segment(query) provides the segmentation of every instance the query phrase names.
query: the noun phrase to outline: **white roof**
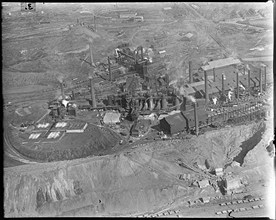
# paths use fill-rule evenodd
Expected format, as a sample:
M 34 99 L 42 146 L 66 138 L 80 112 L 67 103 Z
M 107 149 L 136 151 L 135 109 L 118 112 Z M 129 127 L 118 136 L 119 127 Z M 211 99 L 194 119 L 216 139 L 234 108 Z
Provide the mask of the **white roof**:
M 231 65 L 235 64 L 239 64 L 242 62 L 238 59 L 237 59 L 230 57 L 231 58 L 227 58 L 213 61 L 208 62 L 208 64 L 204 66 L 200 67 L 205 71 L 210 70 L 214 68 L 218 68 Z
M 103 120 L 104 123 L 107 124 L 113 124 L 119 122 L 120 122 L 120 113 L 112 112 L 107 112 L 104 117 Z

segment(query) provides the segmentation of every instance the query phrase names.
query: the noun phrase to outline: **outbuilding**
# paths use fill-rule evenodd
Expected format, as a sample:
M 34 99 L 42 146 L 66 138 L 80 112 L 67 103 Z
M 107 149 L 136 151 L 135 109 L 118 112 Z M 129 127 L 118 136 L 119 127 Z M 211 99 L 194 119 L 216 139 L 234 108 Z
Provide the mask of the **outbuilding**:
M 182 114 L 182 112 L 167 116 L 160 120 L 160 126 L 161 130 L 168 134 L 174 134 L 178 132 L 184 131 L 186 128 L 186 120 Z

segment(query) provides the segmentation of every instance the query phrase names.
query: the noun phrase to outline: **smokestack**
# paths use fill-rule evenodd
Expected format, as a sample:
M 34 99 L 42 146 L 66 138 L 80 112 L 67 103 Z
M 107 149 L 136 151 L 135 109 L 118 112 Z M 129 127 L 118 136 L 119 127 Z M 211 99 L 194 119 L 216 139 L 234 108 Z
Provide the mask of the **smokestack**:
M 224 89 L 224 74 L 222 74 L 222 92 L 223 96 L 225 92 Z
M 110 59 L 108 56 L 108 68 L 109 76 L 109 80 L 112 81 L 113 79 L 111 69 Z
M 186 111 L 187 98 L 184 96 L 183 95 L 182 109 L 184 111 Z
M 267 78 L 266 73 L 266 66 L 264 66 L 264 89 L 266 92 L 267 86 L 266 87 L 267 82 L 267 80 L 266 76 Z
M 94 88 L 92 80 L 92 78 L 88 79 L 90 80 L 90 85 L 91 95 L 92 107 L 95 108 L 97 107 L 96 101 Z
M 153 99 L 151 95 L 150 94 L 149 103 L 149 110 L 152 111 L 154 107 L 153 104 Z
M 167 100 L 165 96 L 166 95 L 163 95 L 162 100 L 162 109 L 166 110 L 167 108 Z
M 193 79 L 191 65 L 192 67 L 192 61 L 189 61 L 189 65 L 188 63 L 189 67 L 189 83 L 193 83 Z
M 194 114 L 195 126 L 195 130 L 197 137 L 199 133 L 198 123 L 197 110 L 197 103 L 195 102 L 193 103 L 194 107 Z
M 264 92 L 263 91 L 263 89 L 262 85 L 263 87 L 262 73 L 262 71 L 260 67 L 259 74 L 260 82 L 259 80 L 260 86 L 260 93 Z
M 237 99 L 239 99 L 239 73 L 237 70 L 236 76 L 237 86 L 236 84 L 237 92 Z
M 250 69 L 248 69 L 248 91 L 250 91 L 250 80 L 251 78 Z
M 176 110 L 180 110 L 180 104 L 179 106 L 180 103 L 178 97 L 176 95 L 175 100 L 175 102 Z
M 208 84 L 207 73 L 208 72 L 204 71 L 205 86 L 205 100 L 207 105 L 208 103 L 209 98 L 208 89 Z
M 96 28 L 96 17 L 95 15 L 93 21 L 94 19 L 94 27 L 95 33 L 97 31 Z
M 89 43 L 90 54 L 90 58 L 91 66 L 94 66 L 95 65 L 93 59 L 92 47 L 92 43 Z
M 60 84 L 61 90 L 62 99 L 66 98 L 65 97 L 64 93 L 63 82 L 61 80 Z
M 213 82 L 215 82 L 215 68 L 213 68 Z
M 144 58 L 143 57 L 143 47 L 141 45 L 141 56 L 142 62 Z
M 72 92 L 72 100 L 75 100 L 75 94 L 73 89 Z

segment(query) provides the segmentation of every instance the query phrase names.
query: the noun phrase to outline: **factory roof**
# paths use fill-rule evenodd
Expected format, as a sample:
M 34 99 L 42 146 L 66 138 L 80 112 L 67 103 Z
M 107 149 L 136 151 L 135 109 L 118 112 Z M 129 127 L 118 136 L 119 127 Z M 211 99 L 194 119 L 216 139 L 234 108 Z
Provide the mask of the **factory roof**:
M 219 68 L 235 64 L 239 64 L 242 62 L 238 59 L 235 59 L 231 57 L 229 58 L 228 58 L 212 61 L 208 62 L 208 64 L 204 66 L 200 67 L 205 71 L 210 70 L 214 68 Z

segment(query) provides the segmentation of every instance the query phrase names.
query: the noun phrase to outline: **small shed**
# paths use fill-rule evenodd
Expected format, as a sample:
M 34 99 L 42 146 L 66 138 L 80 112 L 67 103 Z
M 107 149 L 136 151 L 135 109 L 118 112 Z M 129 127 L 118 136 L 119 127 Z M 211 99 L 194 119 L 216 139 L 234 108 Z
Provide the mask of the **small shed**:
M 208 186 L 209 186 L 209 181 L 206 179 L 203 180 L 199 181 L 198 180 L 198 184 L 200 188 L 204 188 Z
M 104 115 L 103 122 L 106 124 L 115 124 L 120 122 L 120 115 L 121 117 L 120 113 L 116 112 L 108 112 Z
M 215 170 L 216 176 L 222 176 L 223 174 L 223 168 L 216 168 Z
M 226 177 L 225 186 L 226 184 L 226 189 L 228 193 L 237 189 L 241 187 L 241 182 L 239 178 L 234 178 L 228 177 L 227 179 Z
M 160 120 L 160 126 L 161 130 L 162 130 L 166 133 L 170 134 L 174 134 L 178 132 L 184 131 L 186 128 L 186 120 L 182 114 L 183 113 L 175 113 L 177 114 L 170 115 Z
M 210 197 L 203 197 L 199 199 L 201 200 L 200 201 L 203 203 L 209 203 L 210 201 Z

